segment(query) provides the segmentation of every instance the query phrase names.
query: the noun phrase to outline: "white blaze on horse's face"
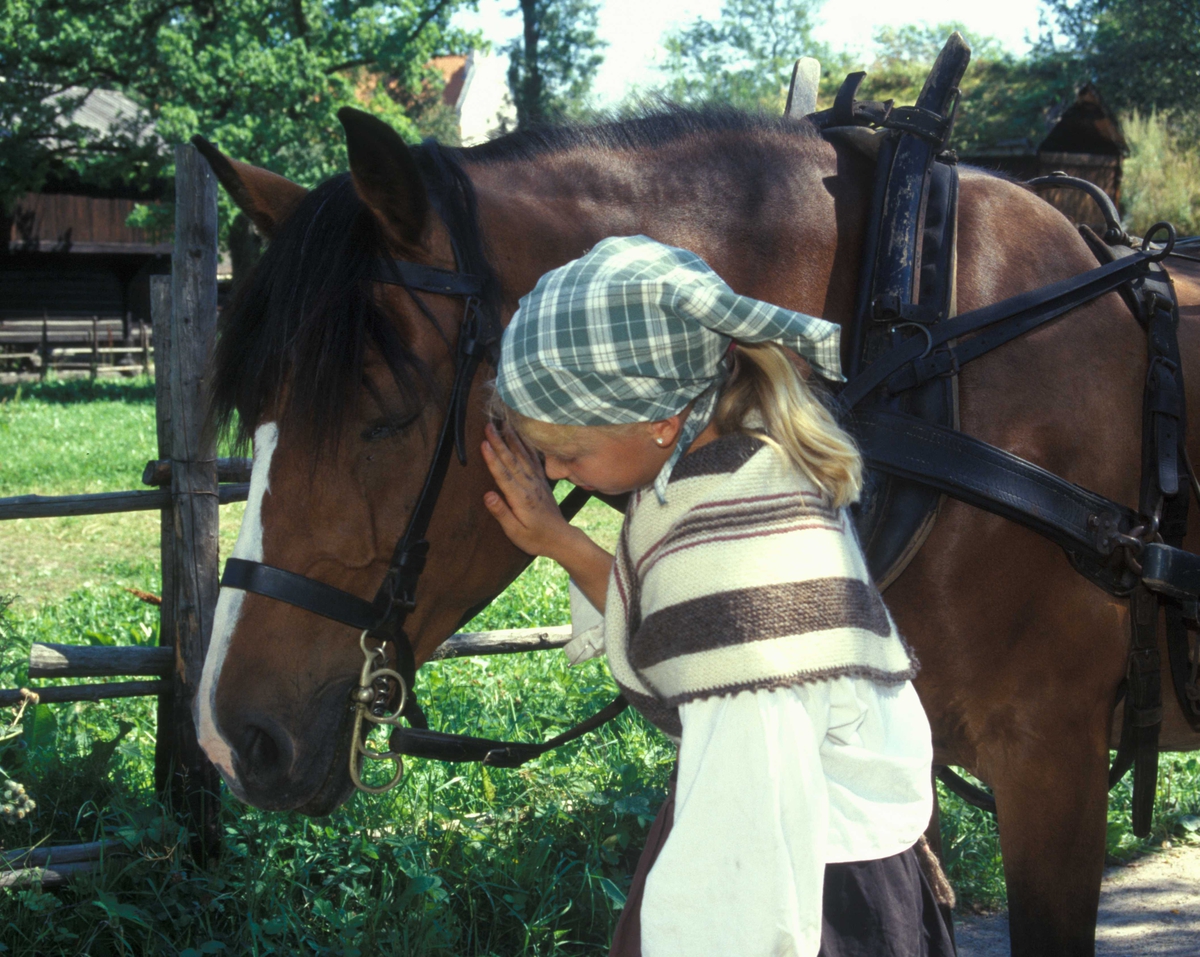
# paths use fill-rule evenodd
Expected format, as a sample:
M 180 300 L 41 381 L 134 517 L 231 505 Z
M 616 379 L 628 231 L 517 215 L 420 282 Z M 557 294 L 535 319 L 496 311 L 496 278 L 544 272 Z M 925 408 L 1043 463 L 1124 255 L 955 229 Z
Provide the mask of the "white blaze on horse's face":
M 221 734 L 215 720 L 216 692 L 224 659 L 240 616 L 246 592 L 241 590 L 222 587 L 220 591 L 215 613 L 210 645 L 205 659 L 200 686 L 194 705 L 194 716 L 200 745 L 213 763 L 220 771 L 233 792 L 240 797 L 241 792 L 233 765 L 231 747 Z M 253 442 L 254 455 L 248 500 L 232 557 L 259 562 L 263 561 L 263 538 L 262 507 L 264 496 L 269 490 L 269 474 L 271 462 L 278 438 L 278 429 L 275 423 L 265 423 L 256 429 Z

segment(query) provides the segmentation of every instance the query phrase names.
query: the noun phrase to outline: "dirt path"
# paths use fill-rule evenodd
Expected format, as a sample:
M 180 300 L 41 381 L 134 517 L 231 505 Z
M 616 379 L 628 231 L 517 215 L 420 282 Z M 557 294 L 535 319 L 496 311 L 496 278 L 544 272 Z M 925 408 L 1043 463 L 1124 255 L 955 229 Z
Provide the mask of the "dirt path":
M 1200 957 L 1200 845 L 1190 844 L 1143 857 L 1129 864 L 1106 869 L 1101 895 L 1096 948 L 1097 957 Z M 1010 957 L 1007 913 L 992 916 L 960 919 L 955 927 L 960 957 Z

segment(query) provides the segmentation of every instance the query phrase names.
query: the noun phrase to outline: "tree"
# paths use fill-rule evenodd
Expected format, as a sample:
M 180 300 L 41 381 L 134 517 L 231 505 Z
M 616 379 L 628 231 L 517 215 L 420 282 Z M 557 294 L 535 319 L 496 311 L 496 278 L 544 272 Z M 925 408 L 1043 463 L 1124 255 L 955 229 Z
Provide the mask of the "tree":
M 510 58 L 508 77 L 510 90 L 516 107 L 519 127 L 554 121 L 579 115 L 584 109 L 596 72 L 603 60 L 602 49 L 607 46 L 596 34 L 599 0 L 519 0 L 519 12 L 522 18 L 523 32 L 504 49 Z
M 471 0 L 30 0 L 6 0 L 0 27 L 0 205 L 22 192 L 40 188 L 48 172 L 96 183 L 139 182 L 171 172 L 169 146 L 201 133 L 238 158 L 270 168 L 308 185 L 343 167 L 338 108 L 348 104 L 374 111 L 411 139 L 417 139 L 416 127 L 392 93 L 397 88 L 418 88 L 432 79 L 425 65 L 434 53 L 465 46 L 474 39 L 449 28 L 449 15 Z M 126 128 L 98 130 L 71 119 L 82 98 L 96 87 L 119 90 L 143 106 L 144 115 Z M 133 127 L 153 119 L 157 138 L 138 140 Z
M 828 47 L 812 39 L 815 15 L 825 0 L 726 0 L 715 24 L 698 17 L 692 24 L 668 34 L 663 43 L 667 56 L 662 68 L 667 80 L 661 92 L 671 100 L 686 104 L 720 103 L 742 108 L 780 112 L 784 104 L 795 60 L 802 56 L 815 56 L 822 61 L 823 73 L 833 75 L 843 63 Z
M 1092 79 L 1110 106 L 1122 110 L 1196 111 L 1200 96 L 1200 4 L 1194 0 L 1045 0 L 1058 32 L 1067 39 L 1066 46 L 1058 45 L 1047 26 L 1035 52 L 1042 58 L 1064 61 L 1084 79 Z
M 933 62 L 952 32 L 961 32 L 972 51 L 971 63 L 960 85 L 961 95 L 950 145 L 962 152 L 1003 144 L 1036 146 L 1046 134 L 1049 115 L 1074 97 L 1076 90 L 1075 74 L 1060 60 L 1037 57 L 1016 57 L 994 38 L 974 33 L 958 22 L 933 25 L 923 24 L 881 28 L 874 37 L 878 54 L 859 93 L 861 99 L 894 100 L 901 104 L 915 103 Z

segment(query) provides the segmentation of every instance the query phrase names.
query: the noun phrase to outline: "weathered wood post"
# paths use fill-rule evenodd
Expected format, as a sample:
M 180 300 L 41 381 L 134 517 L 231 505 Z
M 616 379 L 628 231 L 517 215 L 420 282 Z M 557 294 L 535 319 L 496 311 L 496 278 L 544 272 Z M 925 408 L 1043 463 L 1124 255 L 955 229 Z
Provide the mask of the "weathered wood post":
M 215 436 L 205 434 L 206 374 L 216 332 L 217 290 L 217 182 L 207 163 L 191 145 L 176 146 L 176 211 L 171 283 L 171 321 L 167 347 L 170 421 L 170 457 L 172 464 L 172 618 L 176 653 L 173 703 L 174 755 L 173 794 L 190 813 L 196 829 L 195 850 L 201 859 L 217 854 L 220 846 L 219 807 L 219 777 L 198 746 L 191 705 L 198 689 L 218 594 L 218 489 Z
M 40 346 L 41 360 L 40 378 L 44 380 L 48 374 L 51 358 L 51 349 L 49 344 L 48 323 L 48 314 L 44 309 Z
M 159 460 L 169 460 L 172 454 L 170 377 L 171 276 L 150 277 L 151 303 L 151 319 L 153 328 L 156 405 L 157 447 Z M 162 647 L 175 648 L 174 506 L 170 505 L 161 510 L 160 525 L 161 597 L 159 642 Z M 155 787 L 160 800 L 168 800 L 171 790 L 171 777 L 176 758 L 174 709 L 174 686 L 158 698 L 155 758 Z

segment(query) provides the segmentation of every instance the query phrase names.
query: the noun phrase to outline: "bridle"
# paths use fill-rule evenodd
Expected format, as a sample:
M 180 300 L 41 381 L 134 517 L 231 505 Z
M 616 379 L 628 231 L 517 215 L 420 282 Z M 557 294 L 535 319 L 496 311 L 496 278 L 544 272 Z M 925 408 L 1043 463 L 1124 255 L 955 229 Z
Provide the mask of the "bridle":
M 417 588 L 430 547 L 426 536 L 453 454 L 466 465 L 466 416 L 472 383 L 483 359 L 494 359 L 500 336 L 499 318 L 487 302 L 483 277 L 399 259 L 377 260 L 371 280 L 405 287 L 426 313 L 417 291 L 463 299 L 465 304 L 456 351 L 455 371 L 446 413 L 419 497 L 374 598 L 370 601 L 315 579 L 259 562 L 237 558 L 228 558 L 220 584 L 275 599 L 360 630 L 359 644 L 365 660 L 351 698 L 355 712 L 349 761 L 350 775 L 357 789 L 377 794 L 396 786 L 403 776 L 403 754 L 448 761 L 477 761 L 497 767 L 515 767 L 612 719 L 628 705 L 621 696 L 583 723 L 548 741 L 537 744 L 507 742 L 431 731 L 413 692 L 416 669 L 414 650 L 403 628 L 408 615 L 415 609 Z M 373 786 L 361 780 L 360 762 L 367 759 L 395 761 L 397 771 L 385 786 Z M 364 744 L 368 724 L 392 727 L 388 752 L 375 751 Z M 569 519 L 585 504 L 590 494 L 576 487 L 559 507 Z M 460 625 L 485 608 L 491 599 L 468 611 Z M 395 668 L 389 667 L 386 647 L 396 648 Z M 398 694 L 398 703 L 389 709 L 391 699 Z M 399 724 L 403 717 L 412 727 Z

